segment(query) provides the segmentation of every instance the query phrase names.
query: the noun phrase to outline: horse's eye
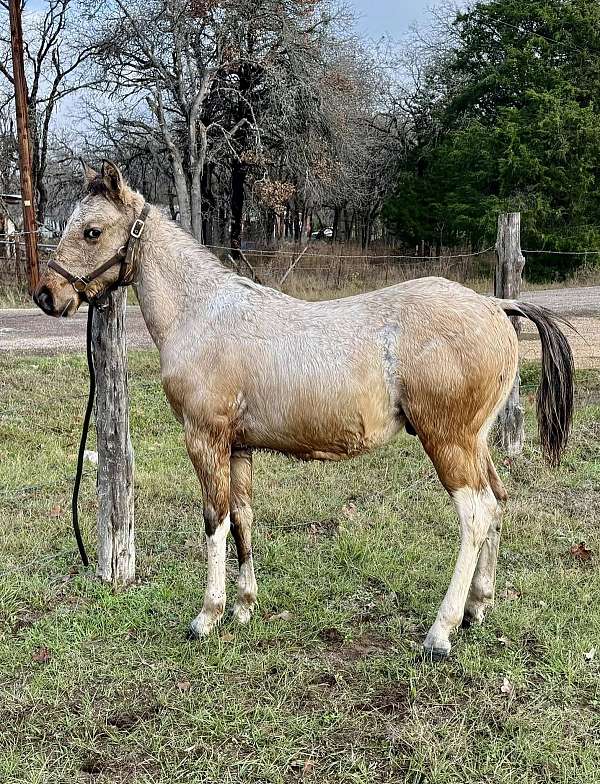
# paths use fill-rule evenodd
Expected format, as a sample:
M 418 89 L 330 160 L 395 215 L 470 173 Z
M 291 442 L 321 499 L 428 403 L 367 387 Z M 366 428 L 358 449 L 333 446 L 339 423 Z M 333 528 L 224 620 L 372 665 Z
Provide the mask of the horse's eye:
M 97 240 L 101 234 L 101 229 L 95 228 L 87 228 L 84 232 L 84 236 L 86 240 Z

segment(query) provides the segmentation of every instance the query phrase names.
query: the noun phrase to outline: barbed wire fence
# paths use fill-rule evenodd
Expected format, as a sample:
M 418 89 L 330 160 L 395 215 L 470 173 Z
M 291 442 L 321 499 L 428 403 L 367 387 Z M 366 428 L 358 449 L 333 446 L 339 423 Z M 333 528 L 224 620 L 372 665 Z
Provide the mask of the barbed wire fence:
M 468 249 L 427 256 L 401 253 L 376 247 L 368 253 L 356 248 L 309 243 L 302 248 L 295 246 L 280 248 L 244 248 L 241 252 L 242 258 L 236 261 L 231 257 L 231 247 L 220 245 L 205 246 L 217 255 L 225 265 L 260 282 L 305 299 L 332 298 L 395 284 L 407 280 L 430 275 L 448 278 L 471 286 L 481 293 L 493 293 L 496 260 L 495 245 L 476 251 Z M 524 298 L 541 302 L 573 322 L 575 330 L 566 330 L 579 367 L 600 368 L 600 306 L 597 295 L 572 294 L 572 283 L 554 283 L 551 287 L 564 293 L 539 299 L 534 289 L 526 291 Z M 0 236 L 0 286 L 16 281 L 25 286 L 24 272 L 18 281 L 18 261 L 24 259 L 24 249 L 17 250 L 22 232 Z M 521 337 L 521 354 L 524 359 L 538 360 L 540 347 L 537 331 L 524 321 Z M 525 259 L 542 254 L 566 257 L 599 258 L 600 249 L 577 250 L 522 249 Z M 56 242 L 46 242 L 39 245 L 43 261 L 47 261 L 55 250 Z M 2 245 L 7 246 L 14 252 L 1 256 Z
M 466 249 L 448 250 L 437 255 L 423 255 L 399 252 L 394 249 L 375 246 L 369 251 L 321 241 L 279 248 L 245 247 L 237 260 L 232 257 L 231 247 L 223 245 L 206 245 L 225 265 L 248 277 L 296 296 L 309 299 L 331 298 L 377 288 L 424 276 L 439 276 L 465 283 L 483 294 L 493 292 L 496 260 L 495 245 L 479 250 Z M 573 296 L 567 283 L 556 283 L 552 287 L 564 291 L 564 298 L 553 297 L 549 306 L 573 321 L 576 331 L 570 331 L 568 336 L 580 368 L 589 362 L 591 367 L 600 367 L 600 305 L 597 298 Z M 19 280 L 19 261 L 24 259 L 24 249 L 21 242 L 24 231 L 0 235 L 0 286 L 16 281 L 24 286 L 24 266 Z M 578 250 L 522 249 L 525 259 L 542 254 L 555 256 L 599 259 L 600 249 Z M 539 355 L 539 343 L 536 333 L 525 322 L 522 337 L 522 356 L 536 360 Z M 57 239 L 39 244 L 43 262 L 48 260 L 56 249 Z M 2 247 L 9 249 L 2 255 Z

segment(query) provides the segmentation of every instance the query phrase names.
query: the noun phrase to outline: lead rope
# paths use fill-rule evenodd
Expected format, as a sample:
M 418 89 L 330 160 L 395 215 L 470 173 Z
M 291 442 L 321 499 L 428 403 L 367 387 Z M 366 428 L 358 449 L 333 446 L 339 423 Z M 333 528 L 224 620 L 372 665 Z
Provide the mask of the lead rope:
M 82 562 L 85 567 L 89 566 L 89 561 L 83 541 L 79 525 L 78 506 L 79 493 L 83 469 L 84 456 L 89 427 L 95 396 L 96 378 L 92 350 L 92 327 L 94 306 L 90 301 L 88 308 L 86 339 L 86 351 L 89 376 L 89 391 L 79 448 L 75 480 L 72 497 L 72 521 L 74 533 Z

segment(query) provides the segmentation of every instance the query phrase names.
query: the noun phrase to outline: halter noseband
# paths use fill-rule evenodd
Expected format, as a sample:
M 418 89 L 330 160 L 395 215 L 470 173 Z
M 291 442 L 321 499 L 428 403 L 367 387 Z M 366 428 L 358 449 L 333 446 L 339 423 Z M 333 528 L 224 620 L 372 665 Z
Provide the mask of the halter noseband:
M 87 275 L 80 276 L 74 275 L 53 259 L 48 262 L 48 267 L 58 273 L 68 281 L 82 298 L 89 302 L 86 290 L 89 284 L 115 265 L 120 264 L 119 276 L 115 284 L 102 294 L 102 296 L 114 288 L 128 285 L 133 281 L 126 278 L 127 267 L 132 267 L 135 252 L 139 243 L 139 239 L 144 229 L 146 220 L 150 210 L 150 205 L 145 204 L 139 216 L 134 222 L 130 230 L 127 243 L 119 249 L 115 255 Z

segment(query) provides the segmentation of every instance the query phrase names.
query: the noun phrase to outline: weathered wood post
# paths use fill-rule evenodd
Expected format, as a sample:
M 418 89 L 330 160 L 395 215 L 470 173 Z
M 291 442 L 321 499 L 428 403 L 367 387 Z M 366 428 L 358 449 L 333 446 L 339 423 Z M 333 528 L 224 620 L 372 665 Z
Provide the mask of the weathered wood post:
M 98 498 L 97 530 L 98 540 L 98 559 L 97 574 L 103 580 L 115 586 L 128 584 L 135 576 L 134 513 L 134 456 L 129 430 L 126 335 L 125 331 L 126 289 L 118 289 L 108 296 L 106 309 L 94 311 L 92 330 L 92 344 L 97 383 L 96 396 L 96 421 L 98 460 L 97 486 Z
M 494 286 L 494 296 L 505 299 L 517 299 L 520 291 L 524 261 L 520 245 L 520 213 L 501 213 L 498 218 L 498 227 L 496 249 L 496 262 Z M 518 373 L 515 382 L 504 407 L 499 414 L 497 431 L 499 444 L 505 450 L 509 457 L 515 457 L 522 452 L 524 437 L 523 409 L 520 404 L 520 377 Z M 518 336 L 520 332 L 520 318 L 510 317 Z

